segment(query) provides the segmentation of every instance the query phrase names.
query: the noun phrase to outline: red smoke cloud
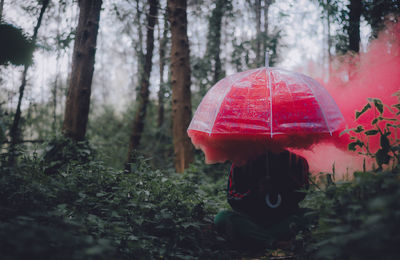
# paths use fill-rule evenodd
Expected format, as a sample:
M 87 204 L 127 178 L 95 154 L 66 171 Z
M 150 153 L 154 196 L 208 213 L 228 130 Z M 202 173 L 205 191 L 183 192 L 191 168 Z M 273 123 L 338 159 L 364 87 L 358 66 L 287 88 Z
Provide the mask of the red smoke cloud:
M 342 112 L 350 129 L 362 125 L 364 129 L 372 129 L 371 121 L 379 113 L 374 107 L 364 114 L 355 121 L 355 112 L 360 110 L 368 103 L 367 98 L 378 98 L 385 104 L 389 106 L 399 103 L 398 96 L 392 95 L 400 90 L 400 23 L 395 23 L 387 26 L 379 35 L 379 37 L 371 42 L 367 52 L 354 56 L 349 55 L 344 57 L 339 58 L 333 63 L 336 65 L 330 75 L 328 82 L 322 82 L 335 100 Z M 313 172 L 331 172 L 332 165 L 335 161 L 335 167 L 338 172 L 342 174 L 348 171 L 358 170 L 362 169 L 364 157 L 354 152 L 349 152 L 344 150 L 349 142 L 348 136 L 337 140 L 336 147 L 328 144 L 321 144 L 316 146 L 310 151 L 297 151 L 307 158 Z M 376 152 L 379 148 L 379 140 L 378 135 L 370 138 L 369 143 L 371 152 Z M 391 138 L 398 138 L 400 133 L 398 128 L 396 133 L 392 132 Z M 394 116 L 385 111 L 384 116 Z M 400 119 L 397 115 L 397 124 Z M 368 166 L 372 165 L 371 159 Z M 398 110 L 393 109 L 395 113 Z M 337 148 L 341 146 L 341 150 Z

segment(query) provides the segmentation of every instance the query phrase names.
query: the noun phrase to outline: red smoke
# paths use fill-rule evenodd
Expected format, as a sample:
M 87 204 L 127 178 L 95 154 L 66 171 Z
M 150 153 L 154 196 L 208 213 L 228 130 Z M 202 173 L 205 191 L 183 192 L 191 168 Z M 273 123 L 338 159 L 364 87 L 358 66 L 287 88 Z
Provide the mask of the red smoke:
M 336 65 L 330 75 L 328 82 L 322 82 L 335 100 L 344 116 L 349 128 L 353 128 L 362 125 L 364 129 L 373 129 L 371 122 L 375 116 L 380 113 L 373 107 L 355 121 L 355 112 L 360 111 L 368 103 L 367 98 L 378 98 L 385 104 L 389 106 L 399 103 L 398 96 L 392 95 L 395 93 L 399 94 L 400 86 L 400 23 L 388 25 L 379 35 L 379 37 L 371 42 L 367 52 L 354 56 L 349 55 L 341 58 L 335 61 Z M 308 159 L 312 171 L 317 172 L 331 172 L 332 165 L 335 161 L 335 168 L 342 173 L 346 173 L 346 169 L 355 170 L 361 170 L 364 157 L 354 152 L 345 152 L 345 149 L 340 150 L 330 145 L 322 144 L 313 148 L 313 151 L 300 151 L 300 153 Z M 372 153 L 376 152 L 380 146 L 378 136 L 374 136 L 369 139 L 370 149 Z M 349 142 L 348 137 L 343 137 L 339 146 L 346 147 Z M 391 138 L 397 139 L 400 133 L 398 128 L 396 132 L 392 131 Z M 384 116 L 392 116 L 398 111 L 392 107 L 394 113 L 385 112 Z M 370 168 L 373 161 L 369 161 Z M 399 118 L 398 115 L 396 123 L 398 124 Z

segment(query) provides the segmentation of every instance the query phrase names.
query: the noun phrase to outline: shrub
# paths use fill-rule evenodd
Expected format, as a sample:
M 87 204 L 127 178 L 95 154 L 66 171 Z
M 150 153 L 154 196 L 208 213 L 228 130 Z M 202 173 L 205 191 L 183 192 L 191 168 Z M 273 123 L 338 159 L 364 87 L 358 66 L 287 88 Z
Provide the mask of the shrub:
M 45 171 L 46 167 L 41 156 L 35 155 L 31 157 L 25 157 L 15 168 L 4 168 L 0 180 L 0 200 L 1 204 L 0 223 L 1 228 L 0 247 L 5 259 L 38 258 L 77 259 L 153 259 L 157 258 L 182 259 L 212 258 L 225 255 L 228 260 L 232 252 L 218 235 L 212 229 L 213 214 L 218 211 L 219 203 L 209 204 L 208 192 L 195 181 L 197 177 L 194 173 L 179 174 L 165 173 L 158 170 L 152 170 L 145 162 L 144 158 L 140 158 L 132 168 L 132 174 L 105 167 L 101 162 L 93 160 L 85 162 L 72 161 L 49 174 Z

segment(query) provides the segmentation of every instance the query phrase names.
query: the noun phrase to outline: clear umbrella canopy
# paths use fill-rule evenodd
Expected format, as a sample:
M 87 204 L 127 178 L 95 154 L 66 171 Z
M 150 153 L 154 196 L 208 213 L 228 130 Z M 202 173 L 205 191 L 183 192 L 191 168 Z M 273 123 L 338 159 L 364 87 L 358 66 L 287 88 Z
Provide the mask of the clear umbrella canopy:
M 194 145 L 204 151 L 207 163 L 228 161 L 244 161 L 258 153 L 262 153 L 265 149 L 276 150 L 290 148 L 307 148 L 313 144 L 336 135 L 345 125 L 343 117 L 335 102 L 323 86 L 313 79 L 301 74 L 277 68 L 265 67 L 242 72 L 224 78 L 211 88 L 201 102 L 188 128 L 188 133 Z

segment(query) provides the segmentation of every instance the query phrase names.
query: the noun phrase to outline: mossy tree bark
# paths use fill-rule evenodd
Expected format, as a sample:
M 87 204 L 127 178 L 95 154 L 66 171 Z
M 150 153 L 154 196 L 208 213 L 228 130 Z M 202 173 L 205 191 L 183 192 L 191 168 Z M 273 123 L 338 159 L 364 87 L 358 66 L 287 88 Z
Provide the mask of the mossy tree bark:
M 66 103 L 65 114 L 63 124 L 63 134 L 67 137 L 77 141 L 83 140 L 85 137 L 89 112 L 90 102 L 91 88 L 94 69 L 96 48 L 97 37 L 99 25 L 102 0 L 78 0 L 80 11 L 78 25 L 76 31 L 76 36 L 74 46 L 72 67 L 68 92 Z
M 188 136 L 186 131 L 191 119 L 191 93 L 190 89 L 191 81 L 191 74 L 189 56 L 189 44 L 187 34 L 187 0 L 168 0 L 167 4 L 168 10 L 168 18 L 170 23 L 171 33 L 171 73 L 172 95 L 172 115 L 174 154 L 174 163 L 176 171 L 181 173 L 193 161 L 194 155 L 193 147 Z

